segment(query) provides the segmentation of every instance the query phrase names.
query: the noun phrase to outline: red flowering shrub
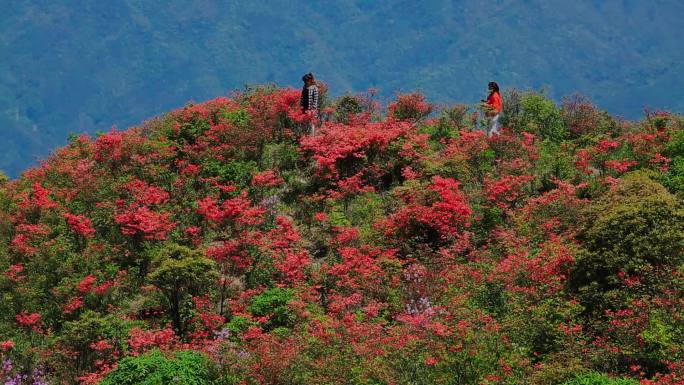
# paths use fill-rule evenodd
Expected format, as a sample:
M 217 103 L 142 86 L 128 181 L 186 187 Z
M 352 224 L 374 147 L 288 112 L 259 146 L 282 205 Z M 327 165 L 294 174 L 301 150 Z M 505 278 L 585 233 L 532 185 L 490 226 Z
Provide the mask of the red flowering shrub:
M 85 294 L 90 292 L 93 288 L 93 286 L 97 279 L 94 275 L 89 275 L 84 278 L 77 284 L 76 288 L 81 294 Z
M 587 135 L 598 132 L 604 132 L 614 127 L 615 124 L 607 113 L 601 111 L 597 108 L 587 99 L 580 95 L 574 95 L 563 98 L 562 103 L 561 115 L 570 132 L 576 137 L 580 138 L 584 135 Z
M 22 264 L 16 264 L 14 265 L 9 266 L 8 270 L 4 273 L 7 278 L 14 282 L 19 282 L 27 277 L 23 274 L 21 273 L 24 272 L 24 265 Z
M 16 315 L 15 318 L 18 324 L 25 327 L 29 327 L 35 330 L 42 316 L 38 313 L 30 313 L 23 311 Z
M 146 206 L 131 206 L 121 214 L 115 215 L 114 220 L 120 226 L 122 234 L 132 236 L 140 236 L 144 239 L 149 240 L 165 240 L 168 232 L 175 228 L 176 223 L 171 221 L 171 213 L 158 213 L 151 210 Z
M 15 346 L 15 342 L 11 340 L 7 340 L 5 341 L 1 341 L 0 344 L 0 351 L 4 352 L 8 351 L 14 347 Z
M 424 95 L 417 93 L 411 93 L 413 94 L 398 95 L 396 101 L 392 102 L 388 105 L 388 110 L 390 115 L 400 120 L 418 120 L 426 117 L 433 111 L 433 106 L 426 102 Z
M 66 314 L 70 314 L 81 308 L 84 304 L 83 298 L 81 297 L 75 297 L 63 306 L 63 312 Z
M 87 238 L 91 237 L 95 234 L 95 230 L 92 226 L 92 221 L 89 219 L 81 215 L 73 215 L 68 213 L 64 213 L 63 215 L 71 229 L 76 233 L 83 236 Z
M 423 193 L 411 193 L 402 197 L 405 206 L 389 216 L 377 225 L 385 229 L 386 236 L 393 236 L 400 243 L 411 240 L 421 243 L 440 245 L 446 241 L 452 241 L 466 235 L 465 230 L 470 224 L 470 218 L 473 212 L 468 203 L 465 195 L 461 192 L 459 183 L 453 179 L 434 176 L 432 182 Z
M 326 124 L 321 130 L 321 135 L 302 138 L 301 149 L 312 153 L 312 158 L 316 163 L 316 175 L 324 179 L 333 180 L 338 180 L 352 176 L 362 171 L 366 165 L 378 158 L 383 159 L 387 157 L 384 153 L 391 142 L 404 135 L 412 128 L 408 123 L 387 121 L 389 122 L 368 123 L 357 126 L 349 126 L 341 124 Z
M 44 367 L 53 383 L 96 383 L 109 380 L 119 361 L 158 348 L 157 359 L 184 349 L 211 360 L 217 375 L 229 383 L 425 384 L 558 384 L 591 370 L 652 383 L 674 384 L 682 381 L 683 344 L 682 211 L 681 202 L 682 122 L 675 114 L 649 113 L 641 122 L 621 122 L 578 98 L 566 99 L 561 107 L 538 93 L 511 93 L 506 95 L 503 132 L 488 138 L 464 105 L 448 109 L 437 119 L 428 119 L 433 107 L 419 94 L 399 95 L 383 117 L 372 95 L 327 101 L 321 84 L 323 105 L 316 136 L 302 135 L 314 116 L 300 113 L 300 91 L 260 85 L 226 97 L 189 105 L 126 131 L 113 130 L 94 139 L 80 136 L 16 180 L 0 183 L 0 299 L 0 355 L 28 368 Z
M 151 349 L 154 348 L 168 348 L 171 344 L 175 343 L 175 335 L 172 329 L 154 330 L 145 330 L 138 328 L 133 328 L 129 333 L 128 343 L 133 351 L 132 355 L 136 355 Z
M 506 176 L 498 180 L 485 180 L 485 189 L 487 196 L 487 198 L 501 208 L 507 208 L 516 202 L 524 192 L 527 183 L 531 181 L 534 177 L 526 175 L 522 175 L 520 176 Z
M 276 187 L 282 185 L 285 181 L 280 177 L 272 170 L 267 170 L 260 173 L 255 174 L 252 178 L 251 186 L 260 187 Z

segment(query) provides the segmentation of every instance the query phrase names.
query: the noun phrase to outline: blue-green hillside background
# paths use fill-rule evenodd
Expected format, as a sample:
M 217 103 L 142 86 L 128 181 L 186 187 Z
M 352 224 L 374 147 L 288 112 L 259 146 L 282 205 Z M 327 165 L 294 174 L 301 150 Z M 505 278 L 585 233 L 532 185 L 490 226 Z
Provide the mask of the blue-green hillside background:
M 578 91 L 606 110 L 628 118 L 640 117 L 645 107 L 684 112 L 684 3 L 680 0 L 610 0 L 448 1 L 444 0 L 402 1 L 353 0 L 321 1 L 191 1 L 127 0 L 105 1 L 48 0 L 0 1 L 0 168 L 13 177 L 66 141 L 69 133 L 105 131 L 114 125 L 123 128 L 193 100 L 198 101 L 221 95 L 247 84 L 270 82 L 298 87 L 301 74 L 311 70 L 329 85 L 334 95 L 377 88 L 383 98 L 400 91 L 422 90 L 435 102 L 476 102 L 483 96 L 488 80 L 498 80 L 503 87 L 544 88 L 556 99 Z

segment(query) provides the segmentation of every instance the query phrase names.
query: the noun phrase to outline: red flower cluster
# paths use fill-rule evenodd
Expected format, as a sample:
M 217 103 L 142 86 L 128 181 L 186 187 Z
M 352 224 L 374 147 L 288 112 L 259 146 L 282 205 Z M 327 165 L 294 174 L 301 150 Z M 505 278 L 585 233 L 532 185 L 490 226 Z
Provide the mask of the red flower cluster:
M 136 355 L 150 349 L 155 347 L 162 348 L 167 348 L 172 344 L 176 342 L 176 338 L 173 329 L 153 330 L 145 330 L 136 327 L 130 330 L 129 337 L 127 341 L 129 345 L 134 352 L 133 355 Z
M 79 282 L 76 287 L 77 291 L 81 293 L 82 294 L 86 294 L 92 291 L 94 283 L 96 282 L 97 278 L 93 275 L 88 275 Z
M 41 314 L 37 313 L 30 313 L 23 311 L 15 316 L 16 321 L 22 326 L 26 327 L 30 327 L 35 329 L 41 319 Z
M 88 218 L 82 215 L 75 215 L 68 213 L 64 213 L 63 216 L 67 221 L 67 223 L 73 231 L 87 238 L 91 238 L 95 234 L 95 230 L 92 226 L 92 221 Z
M 171 221 L 171 213 L 158 213 L 151 210 L 146 206 L 138 206 L 132 205 L 127 210 L 120 214 L 114 216 L 115 222 L 120 225 L 122 234 L 132 236 L 140 235 L 143 239 L 154 240 L 165 240 L 168 232 L 175 228 L 176 222 Z
M 255 187 L 277 187 L 283 184 L 284 180 L 273 170 L 266 170 L 262 172 L 256 174 L 252 178 L 251 185 Z

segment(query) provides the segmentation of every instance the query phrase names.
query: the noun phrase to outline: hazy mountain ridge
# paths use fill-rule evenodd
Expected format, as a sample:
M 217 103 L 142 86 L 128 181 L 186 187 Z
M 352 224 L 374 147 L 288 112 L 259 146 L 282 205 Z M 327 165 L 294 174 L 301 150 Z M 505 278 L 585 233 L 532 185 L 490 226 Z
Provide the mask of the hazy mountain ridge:
M 555 98 L 579 91 L 610 112 L 636 118 L 644 105 L 684 112 L 684 55 L 681 44 L 683 5 L 677 1 L 552 2 L 528 1 L 457 2 L 433 1 L 424 2 L 342 1 L 318 4 L 279 1 L 265 3 L 124 1 L 115 3 L 45 2 L 36 1 L 15 3 L 4 9 L 0 31 L 0 123 L 3 146 L 0 157 L 0 168 L 15 176 L 37 157 L 42 157 L 62 142 L 68 132 L 107 130 L 113 125 L 124 127 L 192 100 L 204 100 L 249 83 L 275 82 L 297 86 L 302 72 L 313 71 L 329 84 L 334 95 L 376 87 L 386 97 L 397 91 L 424 90 L 437 102 L 480 100 L 487 80 L 496 79 L 505 87 L 537 88 L 546 84 Z

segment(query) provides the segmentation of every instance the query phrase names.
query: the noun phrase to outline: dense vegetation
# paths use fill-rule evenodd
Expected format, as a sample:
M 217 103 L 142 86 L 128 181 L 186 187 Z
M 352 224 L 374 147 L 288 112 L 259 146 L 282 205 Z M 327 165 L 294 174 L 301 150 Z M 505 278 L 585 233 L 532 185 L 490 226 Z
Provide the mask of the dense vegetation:
M 369 94 L 324 101 L 323 125 L 316 136 L 299 135 L 309 117 L 298 112 L 298 90 L 256 87 L 231 96 L 185 107 L 124 131 L 76 137 L 39 166 L 0 187 L 0 378 L 12 384 L 286 384 L 681 384 L 684 379 L 684 121 L 677 115 L 653 113 L 636 122 L 618 120 L 578 97 L 565 100 L 560 106 L 536 93 L 512 91 L 505 95 L 504 133 L 489 139 L 482 133 L 478 113 L 460 104 L 439 110 L 418 94 L 401 95 L 382 110 Z
M 640 1 L 564 0 L 499 0 L 486 2 L 471 0 L 376 1 L 372 0 L 340 0 L 321 2 L 282 0 L 242 2 L 226 0 L 188 0 L 55 1 L 5 1 L 0 16 L 0 169 L 14 177 L 58 146 L 63 146 L 69 133 L 109 131 L 112 125 L 124 128 L 193 100 L 206 100 L 244 85 L 271 82 L 298 87 L 302 74 L 312 71 L 329 84 L 336 95 L 377 87 L 382 97 L 392 98 L 395 90 L 421 90 L 439 102 L 477 102 L 484 96 L 487 81 L 498 80 L 504 88 L 549 86 L 549 94 L 556 99 L 580 91 L 606 110 L 635 120 L 645 108 L 684 112 L 684 54 L 680 36 L 684 35 L 684 3 L 679 0 Z

